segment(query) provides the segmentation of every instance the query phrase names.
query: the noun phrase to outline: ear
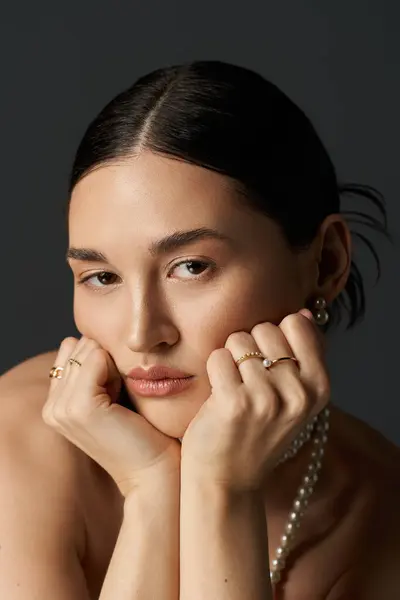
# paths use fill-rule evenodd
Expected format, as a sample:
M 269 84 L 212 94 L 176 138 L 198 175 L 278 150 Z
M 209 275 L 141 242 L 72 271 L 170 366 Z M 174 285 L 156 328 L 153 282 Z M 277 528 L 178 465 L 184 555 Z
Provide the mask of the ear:
M 352 252 L 352 246 L 351 233 L 345 220 L 341 214 L 330 214 L 323 222 L 320 227 L 313 245 L 313 260 L 315 261 L 316 271 L 315 289 L 311 292 L 313 296 L 323 296 L 329 305 L 344 289 L 350 273 Z

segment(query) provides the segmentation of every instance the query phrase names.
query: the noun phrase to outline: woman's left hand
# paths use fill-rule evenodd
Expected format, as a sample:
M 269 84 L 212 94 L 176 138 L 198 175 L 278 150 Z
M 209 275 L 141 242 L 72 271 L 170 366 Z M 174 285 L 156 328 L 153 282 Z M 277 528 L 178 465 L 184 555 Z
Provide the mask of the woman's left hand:
M 189 425 L 182 440 L 182 469 L 186 468 L 195 476 L 237 492 L 261 489 L 265 479 L 305 425 L 326 406 L 330 397 L 330 381 L 325 362 L 325 346 L 323 336 L 314 321 L 310 311 L 303 309 L 297 313 L 286 316 L 278 326 L 268 322 L 257 324 L 250 332 L 234 332 L 228 337 L 224 348 L 213 350 L 207 362 L 207 370 L 213 392 Z M 248 352 L 261 352 L 263 356 L 272 359 L 288 356 L 297 357 L 298 364 L 291 360 L 276 363 L 270 369 L 266 369 L 261 358 L 251 358 L 236 366 L 235 361 Z

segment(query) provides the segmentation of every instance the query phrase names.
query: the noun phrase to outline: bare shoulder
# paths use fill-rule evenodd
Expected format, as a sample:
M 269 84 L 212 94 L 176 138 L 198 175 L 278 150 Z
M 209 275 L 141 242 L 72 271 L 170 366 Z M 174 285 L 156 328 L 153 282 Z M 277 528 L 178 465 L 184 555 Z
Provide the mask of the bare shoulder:
M 81 555 L 84 550 L 85 534 L 81 500 L 79 493 L 85 474 L 85 462 L 82 458 L 82 453 L 65 438 L 44 422 L 42 418 L 42 410 L 48 394 L 49 382 L 48 373 L 58 352 L 54 351 L 38 355 L 28 359 L 10 369 L 0 377 L 0 435 L 2 452 L 7 453 L 7 460 L 1 461 L 0 466 L 13 465 L 19 471 L 9 475 L 15 478 L 36 475 L 38 479 L 45 478 L 49 485 L 40 498 L 41 502 L 56 503 L 61 507 L 68 507 L 68 511 L 64 513 L 71 535 L 74 536 L 77 549 Z M 8 459 L 9 455 L 13 457 L 11 463 Z M 35 501 L 34 494 L 30 500 Z
M 76 586 L 70 597 L 87 597 L 82 593 L 75 592 L 78 586 L 87 587 L 90 598 L 98 598 L 103 580 L 117 539 L 123 515 L 123 499 L 112 479 L 98 464 L 63 436 L 47 425 L 42 418 L 42 410 L 47 397 L 50 383 L 49 372 L 56 359 L 57 350 L 35 356 L 15 366 L 0 377 L 0 488 L 3 481 L 13 477 L 13 489 L 9 491 L 9 501 L 3 493 L 0 497 L 0 535 L 2 531 L 1 513 L 3 509 L 10 514 L 13 510 L 11 537 L 15 538 L 18 528 L 23 528 L 21 535 L 21 548 L 24 543 L 23 534 L 31 538 L 31 544 L 38 544 L 47 557 L 35 555 L 35 561 L 29 561 L 31 573 L 41 572 L 41 565 L 55 562 L 53 573 L 64 563 L 68 547 L 74 554 L 79 564 L 73 563 L 64 576 L 68 581 L 64 588 Z M 18 551 L 19 560 L 15 562 L 14 571 L 20 570 L 24 552 Z M 12 496 L 27 498 L 11 508 Z M 3 592 L 0 568 L 0 597 L 9 597 L 8 588 L 5 596 Z M 37 585 L 37 597 L 48 598 Z M 60 576 L 52 587 L 59 588 Z M 3 460 L 4 455 L 13 456 L 12 460 Z M 56 593 L 49 593 L 49 597 L 56 597 Z
M 327 597 L 327 600 L 346 600 L 350 598 L 358 598 L 362 600 L 374 600 L 378 598 L 400 598 L 400 572 L 398 568 L 400 561 L 400 448 L 382 433 L 366 422 L 336 408 L 333 417 L 332 428 L 335 433 L 336 447 L 343 449 L 343 465 L 349 479 L 353 483 L 354 493 L 350 511 L 345 498 L 340 507 L 347 516 L 337 557 L 347 555 L 346 566 Z
M 50 369 L 54 364 L 57 354 L 57 350 L 54 350 L 32 356 L 17 364 L 8 370 L 0 376 L 0 385 L 2 390 L 7 386 L 26 386 L 27 382 L 30 385 L 39 383 L 46 388 L 49 382 L 48 376 Z
M 55 353 L 47 353 L 30 359 L 12 368 L 0 377 L 0 535 L 1 543 L 0 598 L 32 598 L 68 600 L 94 597 L 82 563 L 86 547 L 86 524 L 81 496 L 85 481 L 86 463 L 82 452 L 45 423 L 42 417 L 42 409 L 47 397 L 49 385 L 48 371 L 54 359 Z

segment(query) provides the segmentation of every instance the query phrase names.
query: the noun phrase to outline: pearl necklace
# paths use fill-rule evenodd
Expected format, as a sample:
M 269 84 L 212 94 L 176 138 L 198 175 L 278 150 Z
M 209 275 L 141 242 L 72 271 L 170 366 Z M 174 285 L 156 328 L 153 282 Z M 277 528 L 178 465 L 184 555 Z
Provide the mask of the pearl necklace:
M 316 416 L 312 420 L 292 443 L 289 449 L 278 462 L 276 466 L 284 462 L 297 454 L 301 447 L 312 437 L 314 428 L 317 431 L 313 440 L 314 448 L 311 454 L 311 460 L 307 467 L 306 473 L 298 490 L 282 537 L 280 546 L 276 549 L 275 558 L 272 562 L 272 567 L 270 570 L 270 578 L 273 586 L 280 581 L 282 573 L 295 538 L 296 532 L 300 526 L 304 512 L 308 505 L 308 501 L 314 490 L 314 486 L 318 480 L 318 473 L 322 468 L 321 460 L 324 454 L 324 446 L 327 441 L 327 432 L 329 429 L 329 421 L 330 409 L 326 408 Z
M 289 448 L 275 465 L 277 466 L 285 462 L 296 455 L 304 444 L 309 441 L 316 429 L 316 433 L 313 442 L 315 447 L 311 455 L 311 460 L 307 467 L 306 473 L 298 490 L 287 522 L 286 523 L 284 533 L 281 538 L 281 545 L 276 549 L 275 558 L 271 563 L 270 574 L 271 583 L 274 587 L 281 579 L 282 572 L 296 536 L 296 532 L 300 526 L 304 512 L 308 505 L 308 501 L 314 490 L 314 486 L 318 480 L 318 472 L 322 469 L 321 460 L 324 454 L 324 446 L 327 441 L 327 432 L 329 429 L 329 418 L 330 412 L 329 408 L 325 408 L 324 410 L 312 419 L 292 442 Z M 181 442 L 183 438 L 178 438 Z

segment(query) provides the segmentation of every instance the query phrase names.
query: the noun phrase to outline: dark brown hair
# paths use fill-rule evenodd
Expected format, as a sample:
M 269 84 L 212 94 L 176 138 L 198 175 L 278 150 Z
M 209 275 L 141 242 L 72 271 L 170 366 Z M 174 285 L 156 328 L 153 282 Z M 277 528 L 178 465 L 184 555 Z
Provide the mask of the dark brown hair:
M 76 153 L 69 184 L 69 196 L 79 180 L 99 165 L 132 155 L 139 149 L 145 149 L 204 167 L 228 176 L 234 181 L 241 202 L 275 220 L 293 249 L 302 249 L 311 243 L 325 217 L 333 213 L 346 214 L 348 221 L 365 225 L 391 238 L 387 228 L 387 216 L 383 196 L 371 186 L 338 182 L 334 166 L 314 127 L 303 111 L 272 83 L 249 69 L 218 61 L 195 61 L 191 63 L 160 68 L 138 79 L 133 85 L 110 101 L 88 127 Z M 357 266 L 352 259 L 350 275 L 344 290 L 329 308 L 331 318 L 325 328 L 325 332 L 336 322 L 341 320 L 343 309 L 349 314 L 348 328 L 353 327 L 365 315 L 365 297 L 363 279 Z M 341 198 L 355 195 L 370 201 L 379 212 L 381 219 L 358 211 L 341 211 Z M 380 278 L 380 260 L 372 244 L 362 233 L 351 231 L 368 247 L 375 259 Z

